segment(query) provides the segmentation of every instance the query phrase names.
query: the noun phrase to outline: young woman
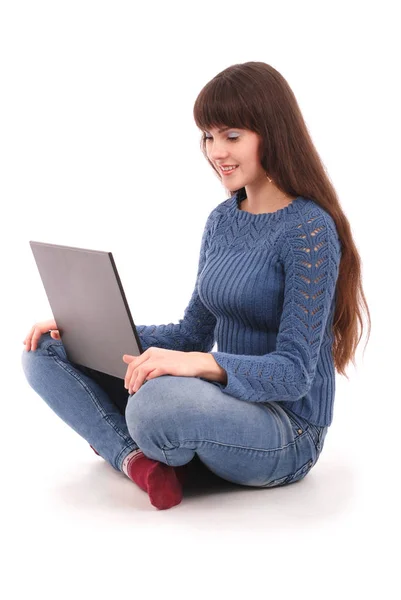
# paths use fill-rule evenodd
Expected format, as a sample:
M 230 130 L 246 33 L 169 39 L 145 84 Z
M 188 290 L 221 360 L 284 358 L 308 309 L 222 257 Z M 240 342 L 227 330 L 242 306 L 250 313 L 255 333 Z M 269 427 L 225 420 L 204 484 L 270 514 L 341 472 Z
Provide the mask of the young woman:
M 370 317 L 361 282 L 361 264 L 348 222 L 307 129 L 293 92 L 281 74 L 263 61 L 232 65 L 217 75 L 200 91 L 194 106 L 194 119 L 202 134 L 201 149 L 229 196 L 209 214 L 203 233 L 195 289 L 179 324 L 136 326 L 145 352 L 140 357 L 124 356 L 127 367 L 125 381 L 69 362 L 54 320 L 34 325 L 26 337 L 22 363 L 27 381 L 59 417 L 87 441 L 98 454 L 148 492 L 152 504 L 161 510 L 180 503 L 188 463 L 195 461 L 219 477 L 241 485 L 270 488 L 302 480 L 318 460 L 332 419 L 335 390 L 335 369 L 343 375 L 357 348 L 362 303 Z M 210 352 L 217 340 L 218 351 Z

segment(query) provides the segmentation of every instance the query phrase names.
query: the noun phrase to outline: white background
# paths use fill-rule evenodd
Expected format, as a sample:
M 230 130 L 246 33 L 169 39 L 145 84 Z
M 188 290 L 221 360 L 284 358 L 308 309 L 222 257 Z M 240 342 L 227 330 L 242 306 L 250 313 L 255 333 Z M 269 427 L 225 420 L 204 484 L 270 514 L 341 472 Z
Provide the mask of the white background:
M 396 569 L 399 559 L 400 395 L 399 244 L 400 217 L 399 164 L 399 36 L 395 2 L 248 2 L 210 3 L 107 1 L 4 1 L 0 4 L 0 150 L 2 342 L 1 346 L 2 416 L 2 495 L 3 597 L 112 598 L 121 597 L 206 598 L 311 598 L 400 597 Z M 338 374 L 334 417 L 320 461 L 305 480 L 293 486 L 269 490 L 228 490 L 192 495 L 170 511 L 156 511 L 140 489 L 93 453 L 87 444 L 59 420 L 27 384 L 20 366 L 24 338 L 33 323 L 53 317 L 28 242 L 34 240 L 113 252 L 135 323 L 144 324 L 179 322 L 195 284 L 202 230 L 209 212 L 228 196 L 199 149 L 200 133 L 193 122 L 193 104 L 202 87 L 226 66 L 250 60 L 265 61 L 282 73 L 294 91 L 313 140 L 338 193 L 362 259 L 364 289 L 372 316 L 372 333 L 364 355 L 367 328 L 358 350 L 356 367 L 348 366 L 349 381 Z

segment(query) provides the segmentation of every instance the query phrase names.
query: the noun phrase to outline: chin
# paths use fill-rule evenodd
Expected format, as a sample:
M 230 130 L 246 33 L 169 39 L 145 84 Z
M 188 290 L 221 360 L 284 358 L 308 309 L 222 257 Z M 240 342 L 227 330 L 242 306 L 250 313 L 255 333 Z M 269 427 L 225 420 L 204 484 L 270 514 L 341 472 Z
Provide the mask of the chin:
M 225 188 L 231 191 L 235 191 L 245 186 L 241 183 L 242 182 L 237 180 L 234 182 L 224 181 L 223 179 L 222 183 L 223 183 Z

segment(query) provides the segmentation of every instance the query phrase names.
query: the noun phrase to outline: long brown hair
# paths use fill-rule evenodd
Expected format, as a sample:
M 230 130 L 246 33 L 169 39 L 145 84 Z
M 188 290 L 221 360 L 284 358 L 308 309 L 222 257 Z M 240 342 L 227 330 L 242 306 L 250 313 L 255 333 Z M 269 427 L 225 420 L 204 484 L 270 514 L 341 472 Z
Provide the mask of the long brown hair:
M 364 306 L 368 317 L 370 337 L 371 319 L 362 285 L 361 260 L 351 232 L 350 224 L 340 205 L 337 194 L 314 145 L 293 92 L 284 77 L 270 65 L 262 62 L 248 62 L 232 65 L 219 73 L 204 86 L 196 99 L 193 112 L 196 125 L 203 131 L 222 126 L 252 130 L 262 137 L 259 151 L 261 164 L 280 191 L 292 196 L 301 196 L 312 199 L 330 214 L 335 222 L 342 248 L 342 252 L 336 289 L 336 301 L 333 325 L 333 357 L 336 370 L 348 378 L 345 369 L 350 360 L 355 364 L 355 353 L 363 332 L 362 310 Z M 222 176 L 207 156 L 204 134 L 201 140 L 202 152 L 221 182 Z M 241 190 L 225 190 L 230 196 Z

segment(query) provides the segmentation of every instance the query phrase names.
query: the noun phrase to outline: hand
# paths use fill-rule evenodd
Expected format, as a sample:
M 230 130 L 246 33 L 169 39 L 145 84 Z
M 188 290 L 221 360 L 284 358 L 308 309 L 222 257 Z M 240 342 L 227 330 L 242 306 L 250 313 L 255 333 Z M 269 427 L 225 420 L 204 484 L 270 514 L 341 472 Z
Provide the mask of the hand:
M 36 351 L 38 341 L 41 335 L 51 330 L 50 336 L 54 339 L 60 340 L 60 333 L 58 329 L 57 330 L 57 325 L 54 319 L 49 320 L 40 322 L 33 325 L 31 329 L 28 333 L 23 343 L 26 351 Z
M 154 347 L 150 347 L 143 353 L 139 356 L 123 355 L 123 359 L 128 365 L 124 383 L 124 387 L 129 390 L 129 394 L 135 393 L 141 386 L 145 380 L 149 380 L 164 375 L 168 375 L 194 377 L 198 376 L 200 366 L 199 353 L 195 352 L 186 352 L 176 351 Z

